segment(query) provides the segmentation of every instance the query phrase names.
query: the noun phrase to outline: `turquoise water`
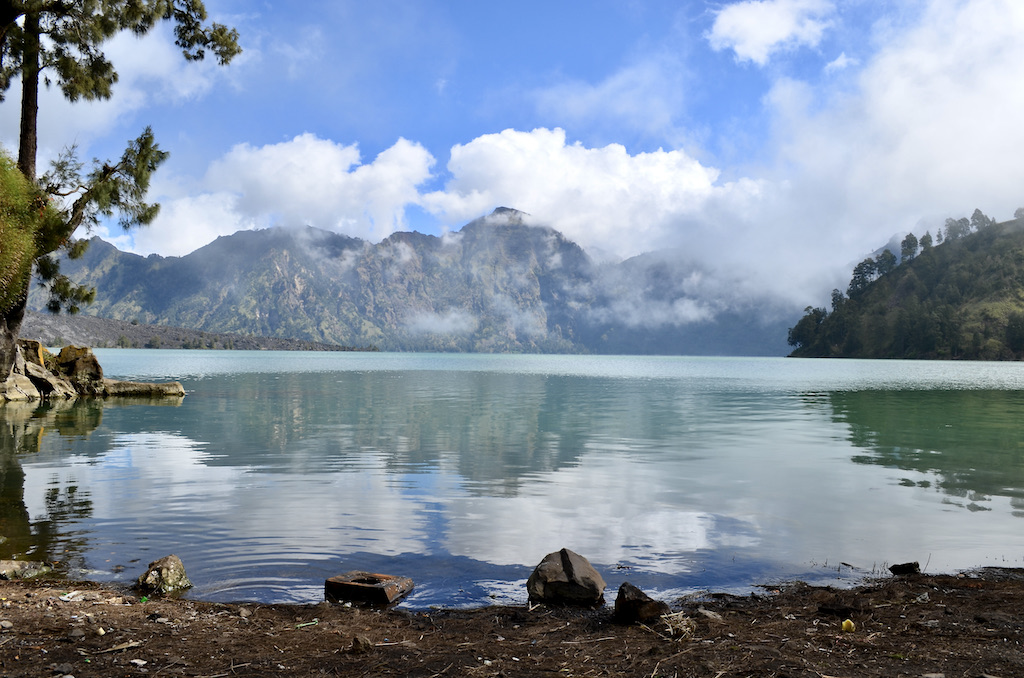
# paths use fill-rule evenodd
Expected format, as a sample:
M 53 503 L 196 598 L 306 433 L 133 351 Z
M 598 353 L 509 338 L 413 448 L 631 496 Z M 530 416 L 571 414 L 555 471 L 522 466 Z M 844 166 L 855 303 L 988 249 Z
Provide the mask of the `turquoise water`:
M 322 599 L 323 579 L 353 569 L 411 576 L 417 583 L 409 607 L 523 603 L 525 578 L 546 553 L 568 546 L 596 564 L 613 591 L 625 579 L 665 599 L 702 589 L 735 590 L 795 577 L 839 584 L 884 571 L 888 564 L 916 559 L 931 572 L 1024 563 L 1024 435 L 1024 364 L 703 358 L 98 350 L 107 376 L 130 379 L 180 379 L 189 393 L 179 402 L 86 401 L 60 407 L 6 406 L 1 471 L 0 555 L 60 560 L 74 574 L 104 581 L 131 581 L 155 558 L 174 552 L 184 560 L 199 599 L 311 603 Z

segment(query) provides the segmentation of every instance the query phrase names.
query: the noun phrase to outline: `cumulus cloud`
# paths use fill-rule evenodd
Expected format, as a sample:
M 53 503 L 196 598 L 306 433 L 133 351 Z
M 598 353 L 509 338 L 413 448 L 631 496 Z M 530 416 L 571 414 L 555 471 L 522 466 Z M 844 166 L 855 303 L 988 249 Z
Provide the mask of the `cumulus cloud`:
M 738 61 L 751 61 L 760 66 L 766 65 L 773 53 L 783 49 L 792 49 L 802 46 L 817 47 L 825 32 L 832 24 L 830 17 L 836 10 L 831 0 L 746 0 L 725 6 L 717 14 L 707 37 L 714 50 L 732 49 Z
M 357 145 L 342 145 L 307 133 L 285 142 L 258 147 L 240 143 L 209 167 L 198 195 L 194 193 L 162 200 L 164 208 L 151 230 L 140 232 L 135 245 L 138 251 L 156 250 L 157 242 L 147 234 L 157 231 L 164 232 L 164 244 L 173 239 L 172 247 L 157 250 L 165 254 L 184 254 L 209 241 L 212 237 L 244 228 L 307 225 L 375 241 L 405 227 L 405 208 L 419 200 L 419 186 L 430 177 L 434 158 L 420 145 L 401 138 L 369 163 L 362 163 Z
M 266 222 L 245 218 L 236 208 L 236 202 L 230 195 L 222 194 L 203 193 L 163 201 L 158 219 L 150 226 L 134 231 L 132 250 L 144 253 L 157 252 L 169 256 L 183 256 L 219 237 L 229 235 L 235 232 L 266 226 Z M 105 234 L 100 233 L 101 238 L 108 239 Z
M 1024 132 L 1016 112 L 1024 108 L 1024 91 L 1018 85 L 1024 73 L 1024 44 L 1018 39 L 1024 29 L 1024 5 L 1001 0 L 931 1 L 916 23 L 875 54 L 859 73 L 856 89 L 820 106 L 808 84 L 792 80 L 779 80 L 765 101 L 777 119 L 776 136 L 781 154 L 779 166 L 790 170 L 785 199 L 776 215 L 793 223 L 820 244 L 814 250 L 822 263 L 837 264 L 836 253 L 848 260 L 887 241 L 894 232 L 908 230 L 930 212 L 945 215 L 968 213 L 976 206 L 997 219 L 1008 219 L 1024 194 L 1005 187 L 1024 185 L 1024 169 L 1009 150 L 1024 145 Z
M 567 141 L 564 129 L 540 129 L 526 132 L 509 129 L 497 134 L 485 135 L 452 149 L 448 170 L 452 177 L 443 190 L 424 195 L 421 203 L 431 211 L 453 221 L 468 220 L 500 205 L 513 205 L 558 230 L 586 248 L 616 252 L 620 256 L 630 256 L 675 242 L 680 228 L 702 229 L 703 213 L 713 202 L 727 202 L 734 198 L 737 206 L 756 199 L 759 187 L 755 181 L 718 183 L 718 170 L 704 166 L 682 150 L 630 154 L 618 143 L 595 149 Z

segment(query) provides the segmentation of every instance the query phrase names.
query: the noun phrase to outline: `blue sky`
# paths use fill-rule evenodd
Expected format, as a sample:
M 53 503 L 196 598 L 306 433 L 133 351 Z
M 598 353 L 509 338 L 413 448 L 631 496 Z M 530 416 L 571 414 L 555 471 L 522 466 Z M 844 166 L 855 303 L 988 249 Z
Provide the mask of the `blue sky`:
M 143 38 L 119 35 L 105 48 L 121 76 L 111 101 L 71 105 L 51 91 L 42 99 L 41 159 L 44 163 L 68 143 L 77 143 L 83 157 L 113 157 L 148 124 L 171 157 L 155 178 L 152 196 L 164 206 L 156 224 L 128 235 L 102 229 L 99 234 L 135 252 L 181 255 L 238 229 L 307 224 L 376 241 L 399 229 L 442 234 L 505 204 L 561 231 L 599 258 L 671 250 L 736 287 L 780 294 L 798 304 L 822 303 L 833 286 L 845 287 L 852 265 L 897 233 L 933 231 L 947 216 L 968 216 L 976 206 L 1000 221 L 1024 204 L 1024 39 L 1024 4 L 1016 0 L 829 0 L 480 2 L 465 0 L 307 0 L 303 2 L 206 1 L 212 19 L 238 28 L 244 52 L 229 67 L 184 62 L 165 29 Z M 17 99 L 14 89 L 0 108 L 0 140 L 16 149 Z

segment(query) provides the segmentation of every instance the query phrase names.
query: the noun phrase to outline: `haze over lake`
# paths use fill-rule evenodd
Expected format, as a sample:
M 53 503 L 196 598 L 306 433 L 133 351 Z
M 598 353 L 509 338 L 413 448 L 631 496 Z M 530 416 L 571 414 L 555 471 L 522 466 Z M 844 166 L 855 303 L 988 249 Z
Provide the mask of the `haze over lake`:
M 411 576 L 417 585 L 406 606 L 465 605 L 525 601 L 524 579 L 545 554 L 566 546 L 589 558 L 609 582 L 608 598 L 624 579 L 665 598 L 700 589 L 735 590 L 789 578 L 843 583 L 911 559 L 935 572 L 989 565 L 1020 565 L 1024 554 L 1024 484 L 1018 423 L 1024 416 L 1024 364 L 593 356 L 97 350 L 107 376 L 130 379 L 181 379 L 189 394 L 180 402 L 85 401 L 59 408 L 6 406 L 3 455 L 6 537 L 0 556 L 25 555 L 64 562 L 75 576 L 130 582 L 150 561 L 172 552 L 181 556 L 196 587 L 189 595 L 210 600 L 319 601 L 324 579 L 355 568 Z

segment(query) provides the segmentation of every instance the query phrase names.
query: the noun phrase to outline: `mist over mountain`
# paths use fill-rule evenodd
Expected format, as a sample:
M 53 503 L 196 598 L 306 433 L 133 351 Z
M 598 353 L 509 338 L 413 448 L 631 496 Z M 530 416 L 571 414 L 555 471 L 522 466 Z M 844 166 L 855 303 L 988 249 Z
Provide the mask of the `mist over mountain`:
M 97 287 L 97 300 L 84 313 L 119 320 L 185 327 L 203 331 L 290 338 L 401 351 L 574 352 L 703 355 L 784 355 L 788 350 L 787 333 L 800 311 L 774 298 L 752 298 L 736 291 L 739 287 L 687 261 L 683 250 L 647 254 L 618 263 L 596 263 L 577 245 L 549 227 L 530 223 L 528 214 L 501 208 L 441 237 L 401 231 L 376 244 L 313 228 L 242 231 L 223 237 L 183 257 L 140 256 L 123 252 L 95 237 L 82 259 L 62 261 L 62 271 L 75 281 Z M 29 308 L 42 309 L 46 300 L 34 291 Z

